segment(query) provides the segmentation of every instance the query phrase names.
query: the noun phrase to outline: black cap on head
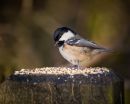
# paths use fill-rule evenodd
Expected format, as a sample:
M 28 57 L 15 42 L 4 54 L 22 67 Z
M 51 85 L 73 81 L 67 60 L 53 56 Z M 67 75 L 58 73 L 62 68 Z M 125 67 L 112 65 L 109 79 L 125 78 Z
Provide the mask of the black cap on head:
M 57 41 L 59 40 L 64 33 L 70 31 L 76 35 L 76 33 L 74 31 L 67 27 L 63 27 L 56 29 L 54 33 L 54 40 Z

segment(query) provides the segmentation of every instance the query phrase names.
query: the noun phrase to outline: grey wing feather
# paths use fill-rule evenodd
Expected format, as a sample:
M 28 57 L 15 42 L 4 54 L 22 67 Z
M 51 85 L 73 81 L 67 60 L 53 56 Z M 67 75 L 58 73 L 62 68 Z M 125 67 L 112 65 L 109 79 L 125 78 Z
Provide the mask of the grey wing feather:
M 94 49 L 106 49 L 104 48 L 100 46 L 99 46 L 93 42 L 91 42 L 82 38 L 80 39 L 75 39 L 77 38 L 73 39 L 75 38 L 71 39 L 68 39 L 70 40 L 66 41 L 67 44 L 76 46 L 81 47 L 88 47 Z

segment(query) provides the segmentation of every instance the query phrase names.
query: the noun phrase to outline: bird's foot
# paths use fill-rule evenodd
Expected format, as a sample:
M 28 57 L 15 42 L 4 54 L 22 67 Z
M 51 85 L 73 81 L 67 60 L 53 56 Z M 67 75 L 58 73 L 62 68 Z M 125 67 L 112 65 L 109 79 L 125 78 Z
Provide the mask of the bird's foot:
M 70 65 L 69 68 L 73 69 L 77 69 L 77 70 L 81 69 L 81 70 L 85 68 L 87 68 L 82 66 L 76 65 Z

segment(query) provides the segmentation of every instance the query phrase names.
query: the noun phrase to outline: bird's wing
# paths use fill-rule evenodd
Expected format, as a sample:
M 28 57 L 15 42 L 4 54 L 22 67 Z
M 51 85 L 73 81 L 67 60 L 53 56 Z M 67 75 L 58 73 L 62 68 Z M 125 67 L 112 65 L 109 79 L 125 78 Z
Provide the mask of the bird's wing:
M 82 38 L 81 39 L 73 38 L 68 40 L 67 39 L 66 43 L 73 46 L 83 47 L 87 47 L 93 49 L 106 49 L 98 45 L 93 42 L 86 40 Z

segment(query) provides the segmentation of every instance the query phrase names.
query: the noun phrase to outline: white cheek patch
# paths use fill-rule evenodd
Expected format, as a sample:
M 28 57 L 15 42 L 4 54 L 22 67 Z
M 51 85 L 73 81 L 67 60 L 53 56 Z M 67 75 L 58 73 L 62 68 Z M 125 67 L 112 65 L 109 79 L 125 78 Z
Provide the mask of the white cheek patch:
M 71 32 L 71 31 L 67 31 L 69 32 L 64 33 L 59 40 L 61 41 L 65 41 L 73 37 L 75 37 L 74 33 Z

